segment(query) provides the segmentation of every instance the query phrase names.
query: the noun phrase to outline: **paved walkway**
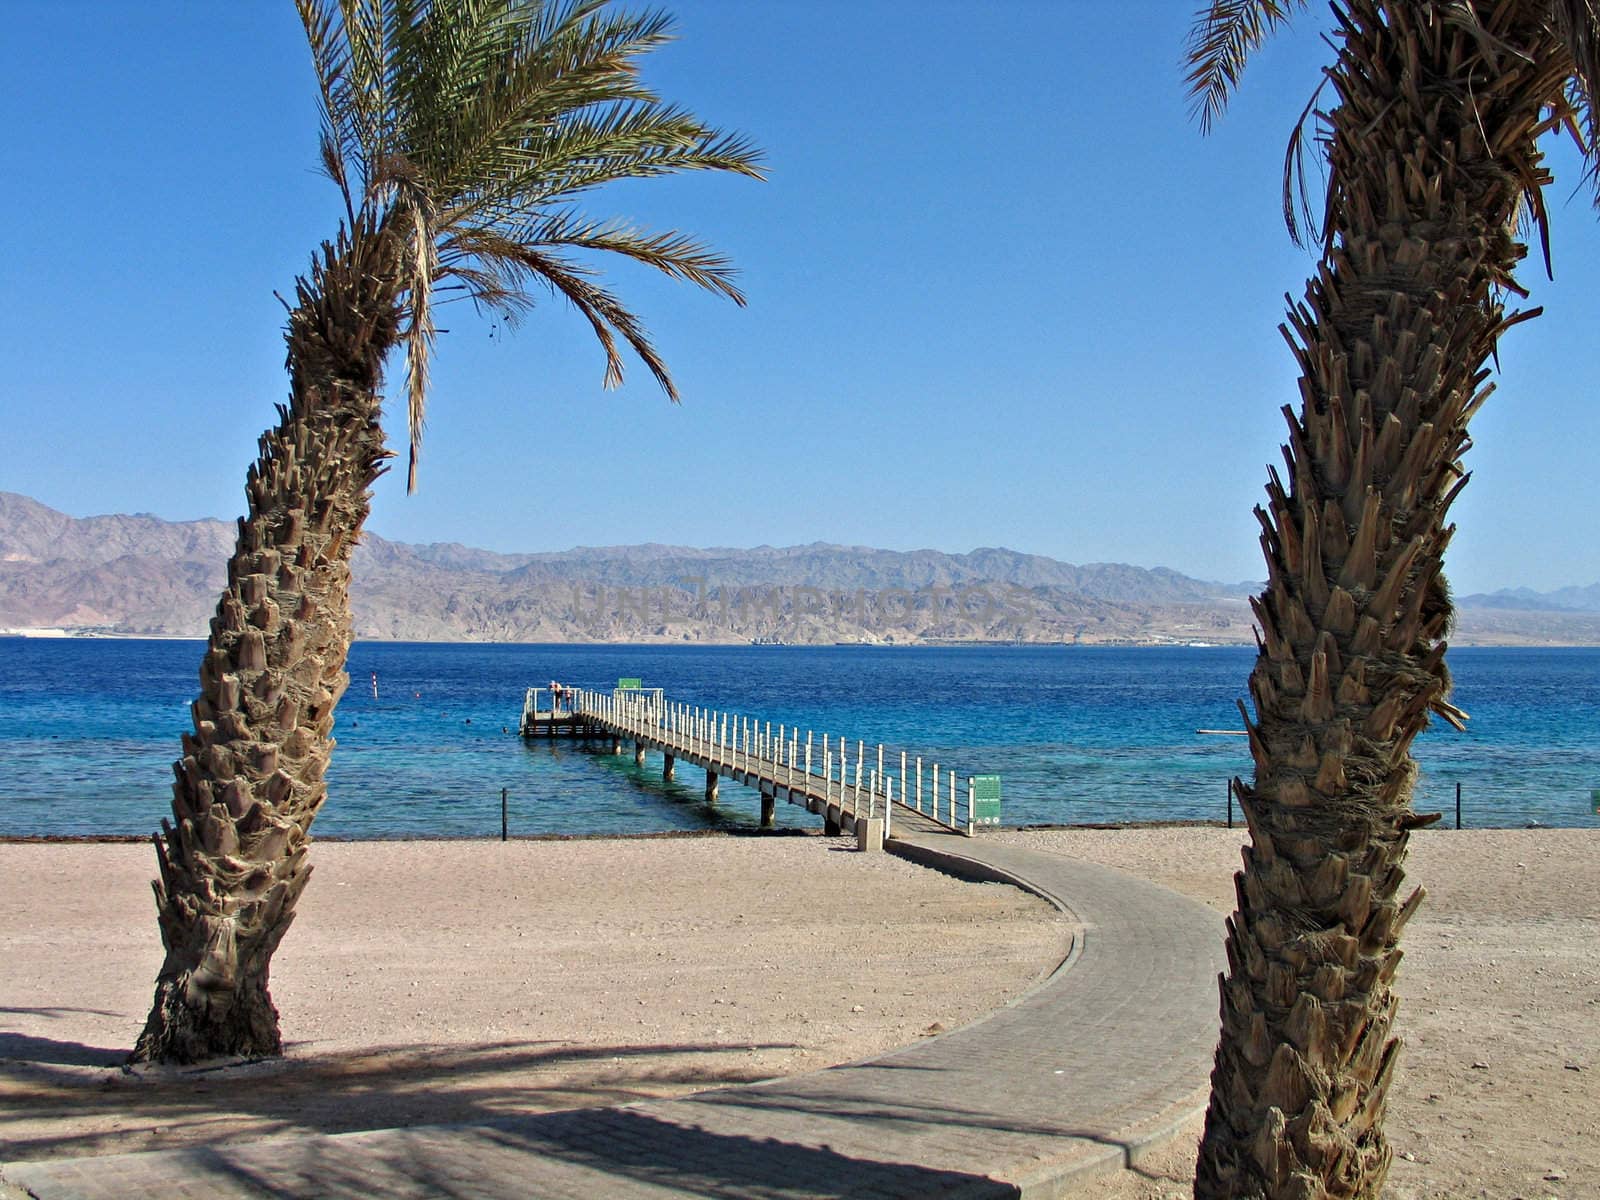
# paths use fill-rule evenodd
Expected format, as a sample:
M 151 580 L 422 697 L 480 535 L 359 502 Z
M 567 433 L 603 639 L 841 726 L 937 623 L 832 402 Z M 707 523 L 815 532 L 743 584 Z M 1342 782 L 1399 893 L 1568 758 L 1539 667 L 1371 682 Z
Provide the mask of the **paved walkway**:
M 664 1200 L 689 1196 L 736 1200 L 1058 1197 L 1090 1175 L 1134 1160 L 1202 1107 L 1216 1033 L 1216 975 L 1221 967 L 1221 920 L 1200 904 L 1121 872 L 999 842 L 900 828 L 896 848 L 908 857 L 1020 883 L 1076 915 L 1084 928 L 1065 967 L 1017 1002 L 968 1027 L 859 1063 L 776 1081 L 615 1108 L 566 1111 L 477 1124 L 282 1138 L 217 1147 L 5 1165 L 0 1178 L 43 1200 L 125 1200 L 129 1197 L 281 1198 L 450 1197 L 478 1200 Z

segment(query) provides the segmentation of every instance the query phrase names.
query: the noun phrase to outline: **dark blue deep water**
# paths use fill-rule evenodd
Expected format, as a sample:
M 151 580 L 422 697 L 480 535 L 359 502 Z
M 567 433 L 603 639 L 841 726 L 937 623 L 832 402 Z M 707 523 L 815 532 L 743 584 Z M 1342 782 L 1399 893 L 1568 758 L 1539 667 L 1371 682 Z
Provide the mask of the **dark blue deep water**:
M 1242 738 L 1197 736 L 1198 728 L 1240 728 L 1234 700 L 1242 694 L 1254 651 L 1237 648 L 1100 649 L 1056 647 L 957 648 L 560 646 L 361 643 L 350 654 L 351 688 L 339 709 L 329 800 L 315 828 L 323 837 L 498 837 L 501 788 L 508 790 L 512 834 L 636 833 L 754 825 L 758 812 L 752 792 L 726 781 L 717 807 L 706 806 L 695 770 L 663 785 L 655 755 L 644 766 L 565 742 L 524 744 L 515 734 L 524 688 L 551 680 L 597 688 L 634 675 L 681 701 L 909 750 L 960 772 L 1002 775 L 1006 824 L 1222 819 L 1229 776 L 1250 771 Z M 196 642 L 0 639 L 0 835 L 148 834 L 168 812 L 170 768 L 194 693 L 201 646 Z M 1440 725 L 1416 743 L 1423 774 L 1416 808 L 1453 812 L 1455 784 L 1462 785 L 1467 826 L 1600 826 L 1592 794 L 1600 785 L 1600 649 L 1467 649 L 1451 652 L 1457 701 L 1473 718 L 1465 735 Z M 779 824 L 815 823 L 803 810 L 780 805 Z

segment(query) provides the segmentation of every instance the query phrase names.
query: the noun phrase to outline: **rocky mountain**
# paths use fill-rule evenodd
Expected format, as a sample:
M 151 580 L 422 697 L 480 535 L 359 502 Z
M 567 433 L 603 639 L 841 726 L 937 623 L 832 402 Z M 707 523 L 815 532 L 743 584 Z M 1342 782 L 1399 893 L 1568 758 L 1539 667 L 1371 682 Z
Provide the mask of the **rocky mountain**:
M 651 545 L 581 548 L 556 553 L 500 554 L 453 543 L 410 545 L 367 535 L 354 560 L 353 604 L 358 637 L 383 640 L 524 641 L 885 642 L 1251 643 L 1250 584 L 1222 584 L 1121 564 L 1076 565 L 999 547 L 953 555 L 931 550 L 905 552 L 828 544 L 742 549 Z M 74 518 L 19 495 L 0 491 L 0 631 L 41 628 L 124 636 L 201 636 L 222 586 L 235 529 L 221 520 L 170 522 L 145 514 Z M 1476 641 L 1470 621 L 1487 619 L 1488 640 L 1600 642 L 1600 620 L 1575 612 L 1545 612 L 1530 633 L 1526 615 L 1488 609 L 1465 611 L 1457 641 Z
M 1600 613 L 1600 582 L 1584 587 L 1571 586 L 1543 593 L 1524 587 L 1498 590 L 1492 593 L 1477 593 L 1460 598 L 1459 605 L 1464 608 L 1507 610 L 1526 612 L 1567 612 Z

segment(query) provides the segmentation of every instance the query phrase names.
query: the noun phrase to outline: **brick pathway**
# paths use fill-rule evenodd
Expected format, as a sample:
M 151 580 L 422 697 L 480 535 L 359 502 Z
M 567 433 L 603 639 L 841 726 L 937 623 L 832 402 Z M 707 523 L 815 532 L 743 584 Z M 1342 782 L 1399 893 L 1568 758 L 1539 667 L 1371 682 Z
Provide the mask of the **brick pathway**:
M 44 1200 L 125 1200 L 129 1197 L 262 1198 L 454 1197 L 487 1200 L 653 1200 L 689 1196 L 737 1200 L 1060 1197 L 1075 1180 L 1134 1161 L 1202 1106 L 1216 1034 L 1216 975 L 1222 965 L 1221 919 L 1202 906 L 1133 876 L 1036 850 L 900 827 L 899 851 L 907 856 L 1020 883 L 1072 912 L 1084 925 L 1067 966 L 1017 1002 L 966 1028 L 862 1062 L 786 1079 L 617 1108 L 565 1111 L 478 1124 L 290 1137 L 206 1148 L 4 1165 L 0 1180 Z

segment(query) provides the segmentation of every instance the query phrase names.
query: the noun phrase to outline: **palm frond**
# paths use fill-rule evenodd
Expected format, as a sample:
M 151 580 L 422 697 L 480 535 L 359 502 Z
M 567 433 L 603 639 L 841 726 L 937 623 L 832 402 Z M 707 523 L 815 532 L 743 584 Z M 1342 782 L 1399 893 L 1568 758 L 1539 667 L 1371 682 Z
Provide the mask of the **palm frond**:
M 1282 212 L 1291 239 L 1302 248 L 1323 240 L 1324 232 L 1307 183 L 1306 160 L 1308 139 L 1315 144 L 1315 132 L 1307 139 L 1307 131 L 1312 130 L 1319 117 L 1316 101 L 1328 79 L 1326 73 L 1305 106 L 1292 132 L 1286 148 L 1282 184 Z M 1325 193 L 1323 205 L 1324 212 L 1328 201 Z
M 718 294 L 744 307 L 745 297 L 733 281 L 736 272 L 728 258 L 690 236 L 676 231 L 656 232 L 643 230 L 622 221 L 597 222 L 586 218 L 573 209 L 546 212 L 537 219 L 514 228 L 511 235 L 516 242 L 542 247 L 562 247 L 618 255 Z
M 1596 204 L 1600 207 L 1600 111 L 1596 108 L 1600 99 L 1600 5 L 1594 0 L 1552 0 L 1554 25 L 1571 58 L 1573 71 L 1564 98 L 1566 111 L 1559 115 L 1578 141 L 1585 159 L 1585 180 L 1593 190 Z
M 409 441 L 407 492 L 415 492 L 417 466 L 425 422 L 426 398 L 432 349 L 436 334 L 432 313 L 432 294 L 440 268 L 436 209 L 425 179 L 406 160 L 398 160 L 388 168 L 396 188 L 396 206 L 393 218 L 404 232 L 406 252 L 399 257 L 399 267 L 408 320 L 404 332 L 406 352 L 407 402 Z
M 472 191 L 485 179 L 504 177 L 540 150 L 560 117 L 576 109 L 626 101 L 654 102 L 654 94 L 640 82 L 633 59 L 667 40 L 671 24 L 663 14 L 631 17 L 600 13 L 603 5 L 591 0 L 582 4 L 484 5 L 452 25 L 453 37 L 433 37 L 434 51 L 416 77 L 416 95 L 429 103 L 414 103 L 414 142 L 445 193 Z
M 607 358 L 603 384 L 608 389 L 622 384 L 625 364 L 614 334 L 620 334 L 641 360 L 670 399 L 680 399 L 667 367 L 649 339 L 641 321 L 614 296 L 592 281 L 593 270 L 562 256 L 486 230 L 475 230 L 457 235 L 450 249 L 456 254 L 468 256 L 492 282 L 491 287 L 473 293 L 475 298 L 510 316 L 531 306 L 530 290 L 537 285 L 565 298 L 587 318 Z M 469 275 L 453 268 L 450 274 L 466 281 Z
M 1185 62 L 1188 69 L 1185 79 L 1191 99 L 1191 115 L 1198 117 L 1203 133 L 1208 133 L 1215 122 L 1221 117 L 1251 55 L 1279 26 L 1287 22 L 1290 8 L 1305 9 L 1305 0 L 1215 0 L 1197 14 L 1186 45 Z
M 365 153 L 352 117 L 351 97 L 347 80 L 348 55 L 337 13 L 326 0 L 295 0 L 311 50 L 319 91 L 319 108 L 321 120 L 320 149 L 323 170 L 340 189 L 350 224 L 354 224 L 354 203 L 350 182 L 348 164 L 361 169 Z
M 347 226 L 387 240 L 379 269 L 393 273 L 407 373 L 406 390 L 411 443 L 407 490 L 415 488 L 435 330 L 434 289 L 456 282 L 473 303 L 515 322 L 544 290 L 564 298 L 586 316 L 606 356 L 605 386 L 622 382 L 624 344 L 636 353 L 672 400 L 679 396 L 643 325 L 572 251 L 624 257 L 743 304 L 730 261 L 688 234 L 652 231 L 582 213 L 575 200 L 608 182 L 712 169 L 761 178 L 760 152 L 748 138 L 714 129 L 685 109 L 662 102 L 639 75 L 640 58 L 672 39 L 672 20 L 662 12 L 624 13 L 605 0 L 295 0 L 311 47 L 320 93 L 322 167 L 345 196 Z

